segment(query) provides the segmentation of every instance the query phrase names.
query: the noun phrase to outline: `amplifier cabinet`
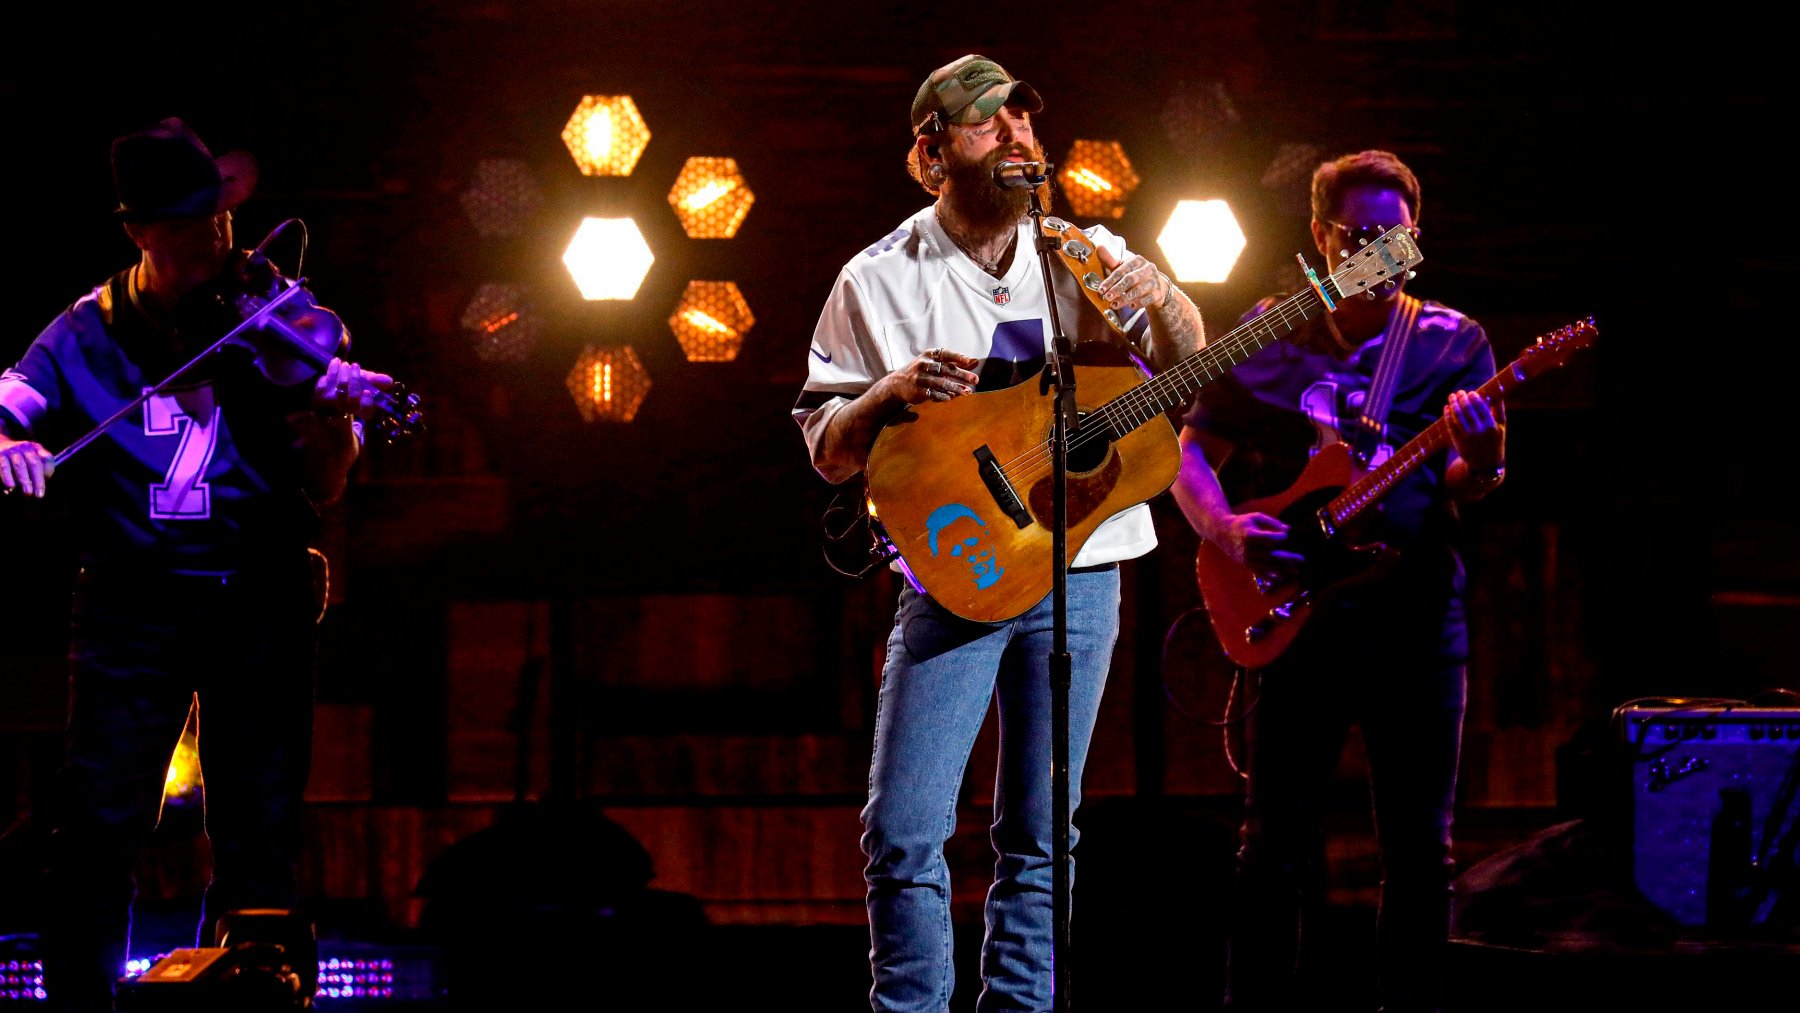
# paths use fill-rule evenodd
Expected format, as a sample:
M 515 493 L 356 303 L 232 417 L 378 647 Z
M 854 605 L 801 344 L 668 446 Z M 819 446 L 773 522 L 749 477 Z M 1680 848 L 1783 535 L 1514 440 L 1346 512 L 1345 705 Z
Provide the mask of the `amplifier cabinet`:
M 1630 775 L 1633 879 L 1639 892 L 1681 924 L 1726 930 L 1794 923 L 1800 892 L 1795 877 L 1795 850 L 1800 828 L 1795 789 L 1800 788 L 1800 709 L 1710 706 L 1623 706 L 1617 723 Z

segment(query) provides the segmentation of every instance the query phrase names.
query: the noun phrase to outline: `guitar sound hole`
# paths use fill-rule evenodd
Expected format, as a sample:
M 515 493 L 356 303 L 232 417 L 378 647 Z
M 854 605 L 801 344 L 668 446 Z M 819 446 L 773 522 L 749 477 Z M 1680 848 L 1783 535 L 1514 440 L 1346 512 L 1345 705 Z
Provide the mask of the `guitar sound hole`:
M 1103 422 L 1096 421 L 1092 426 L 1083 426 L 1088 417 L 1087 413 L 1077 413 L 1077 430 L 1070 442 L 1067 467 L 1071 473 L 1080 473 L 1094 470 L 1104 462 L 1107 452 L 1112 442 Z

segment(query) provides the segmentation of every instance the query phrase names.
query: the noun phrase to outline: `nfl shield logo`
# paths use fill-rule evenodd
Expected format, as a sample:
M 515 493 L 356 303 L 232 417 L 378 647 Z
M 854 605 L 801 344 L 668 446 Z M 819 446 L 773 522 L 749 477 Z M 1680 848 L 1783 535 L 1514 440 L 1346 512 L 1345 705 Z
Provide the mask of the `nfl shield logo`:
M 994 302 L 998 305 L 1007 305 L 1010 301 L 1010 291 L 1008 286 L 996 286 L 992 291 Z

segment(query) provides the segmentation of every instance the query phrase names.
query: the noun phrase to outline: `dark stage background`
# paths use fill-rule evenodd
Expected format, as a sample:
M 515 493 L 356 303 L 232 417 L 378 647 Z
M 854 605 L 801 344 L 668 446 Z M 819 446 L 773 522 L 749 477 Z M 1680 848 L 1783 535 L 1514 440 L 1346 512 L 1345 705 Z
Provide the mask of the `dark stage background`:
M 990 54 L 1045 95 L 1038 131 L 1053 161 L 1077 138 L 1120 140 L 1144 183 L 1112 228 L 1161 263 L 1155 235 L 1179 198 L 1227 197 L 1250 240 L 1230 283 L 1186 286 L 1218 335 L 1306 251 L 1307 172 L 1320 158 L 1374 146 L 1397 151 L 1422 177 L 1425 262 L 1414 287 L 1482 320 L 1503 363 L 1542 332 L 1593 315 L 1599 346 L 1513 403 L 1508 484 L 1468 513 L 1475 649 L 1463 792 L 1472 849 L 1501 847 L 1594 801 L 1588 773 L 1614 706 L 1645 695 L 1742 697 L 1800 683 L 1793 671 L 1800 560 L 1788 502 L 1790 194 L 1773 139 L 1791 116 L 1770 84 L 1781 24 L 1625 22 L 1569 4 L 1480 5 L 1456 0 L 996 5 L 404 2 L 101 16 L 70 4 L 37 11 L 2 65 L 9 292 L 0 307 L 0 361 L 11 362 L 52 315 L 133 256 L 110 212 L 109 140 L 167 115 L 183 115 L 216 150 L 249 149 L 262 163 L 260 189 L 236 217 L 242 246 L 294 215 L 309 226 L 305 277 L 351 327 L 361 362 L 406 378 L 426 400 L 431 431 L 407 444 L 370 449 L 321 543 L 335 566 L 319 674 L 320 720 L 307 872 L 324 931 L 404 936 L 432 922 L 419 878 L 519 799 L 585 799 L 588 817 L 535 831 L 570 845 L 497 861 L 486 878 L 598 862 L 717 926 L 846 927 L 837 955 L 854 1006 L 863 969 L 856 819 L 892 578 L 845 579 L 825 564 L 820 520 L 834 492 L 811 471 L 788 410 L 804 377 L 807 340 L 837 268 L 927 199 L 905 176 L 906 110 L 923 74 L 964 51 Z M 1127 567 L 1126 624 L 1088 778 L 1089 888 L 1210 906 L 1238 787 L 1217 727 L 1229 679 L 1194 614 L 1193 536 L 1160 496 L 1161 550 Z M 0 502 L 8 543 L 0 575 L 0 814 L 11 819 L 9 876 L 28 867 L 29 818 L 55 757 L 69 564 L 55 499 L 45 505 Z M 558 259 L 580 216 L 634 216 L 657 258 L 633 302 L 583 302 Z M 652 137 L 630 177 L 582 177 L 558 135 L 583 94 L 633 95 Z M 735 157 L 756 200 L 735 239 L 687 239 L 664 197 L 688 156 Z M 665 322 L 690 279 L 735 280 L 757 321 L 735 361 L 688 363 Z M 584 346 L 634 347 L 652 384 L 634 422 L 583 422 L 563 382 Z M 519 361 L 486 360 L 459 318 L 483 283 L 521 285 L 540 327 Z M 484 158 L 524 163 L 541 198 L 516 236 L 482 236 L 462 203 Z M 982 809 L 992 787 L 975 775 L 955 853 L 959 913 L 973 917 L 986 874 Z M 204 854 L 171 830 L 146 868 L 146 903 L 184 904 Z M 1334 852 L 1344 902 L 1367 902 L 1373 887 L 1367 832 L 1348 829 Z M 1155 867 L 1175 850 L 1196 864 L 1171 898 Z M 1342 771 L 1347 828 L 1361 807 L 1353 744 Z M 1127 925 L 1145 912 L 1094 902 Z M 276 258 L 292 270 L 296 245 L 284 235 Z

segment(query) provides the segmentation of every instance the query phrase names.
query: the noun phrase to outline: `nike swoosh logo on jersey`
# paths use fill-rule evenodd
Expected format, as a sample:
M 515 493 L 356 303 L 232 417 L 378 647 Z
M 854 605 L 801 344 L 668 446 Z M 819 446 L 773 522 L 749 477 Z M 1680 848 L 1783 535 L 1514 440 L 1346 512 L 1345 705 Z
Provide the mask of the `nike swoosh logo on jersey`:
M 829 363 L 832 361 L 832 357 L 822 353 L 815 349 L 808 349 L 824 363 Z

